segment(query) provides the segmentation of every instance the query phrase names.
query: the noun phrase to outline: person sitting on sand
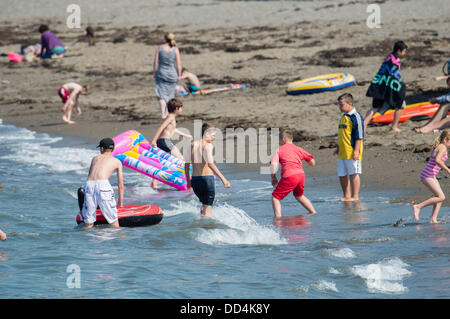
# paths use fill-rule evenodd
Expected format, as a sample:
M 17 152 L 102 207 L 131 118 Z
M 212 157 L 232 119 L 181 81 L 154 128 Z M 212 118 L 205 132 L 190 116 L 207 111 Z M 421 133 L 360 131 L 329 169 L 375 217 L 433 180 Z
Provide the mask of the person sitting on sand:
M 92 160 L 87 180 L 84 186 L 84 203 L 82 211 L 82 215 L 85 225 L 83 229 L 88 229 L 92 228 L 96 220 L 96 214 L 97 206 L 99 206 L 103 215 L 107 221 L 112 227 L 119 228 L 117 207 L 123 207 L 124 188 L 122 168 L 122 162 L 112 155 L 114 148 L 114 141 L 110 138 L 103 138 L 98 145 L 101 154 L 94 157 Z M 109 182 L 110 176 L 116 171 L 119 193 L 118 203 L 116 203 L 113 190 Z
M 55 57 L 60 58 L 64 57 L 66 50 L 64 46 L 57 36 L 52 32 L 48 29 L 50 28 L 46 25 L 41 25 L 38 29 L 41 34 L 41 59 L 47 59 Z
M 445 194 L 442 190 L 438 180 L 437 180 L 436 176 L 441 169 L 443 169 L 448 173 L 450 173 L 450 169 L 444 164 L 448 157 L 448 149 L 450 146 L 450 130 L 444 130 L 440 135 L 440 136 L 435 139 L 434 146 L 427 164 L 421 173 L 420 178 L 422 183 L 432 192 L 434 196 L 420 203 L 413 206 L 413 212 L 415 220 L 418 221 L 421 209 L 429 205 L 433 205 L 433 210 L 431 218 L 431 223 L 437 223 L 437 217 L 442 203 L 445 199 Z
M 185 90 L 190 94 L 197 92 L 201 93 L 202 95 L 202 91 L 200 88 L 200 82 L 197 76 L 183 67 L 181 75 L 181 79 L 186 81 L 186 83 L 184 86 Z
M 73 83 L 67 83 L 59 88 L 58 93 L 64 105 L 61 111 L 65 114 L 62 117 L 63 121 L 69 124 L 74 124 L 75 122 L 71 120 L 72 111 L 74 106 L 76 107 L 77 114 L 82 114 L 81 110 L 78 100 L 80 95 L 86 95 L 90 93 L 90 86 L 88 85 L 81 86 L 81 85 L 71 82 Z
M 435 98 L 430 99 L 430 103 L 434 104 L 436 103 L 440 104 L 439 108 L 430 120 L 424 125 L 420 127 L 415 127 L 414 131 L 418 133 L 428 133 L 434 130 L 442 130 L 450 127 L 450 117 L 447 115 L 450 111 L 450 92 L 445 95 Z M 447 79 L 447 84 L 450 88 L 450 75 Z
M 305 175 L 302 165 L 302 161 L 304 160 L 311 166 L 315 166 L 315 162 L 314 157 L 302 148 L 293 144 L 293 135 L 291 131 L 285 130 L 280 135 L 280 142 L 281 146 L 278 147 L 273 156 L 271 162 L 271 177 L 273 187 L 276 187 L 272 194 L 272 203 L 275 218 L 281 218 L 281 201 L 292 191 L 295 198 L 310 214 L 315 214 L 316 212 L 311 202 L 304 194 Z M 281 178 L 279 182 L 277 179 L 276 174 L 279 164 L 281 164 Z
M 353 96 L 347 92 L 338 97 L 338 101 L 340 110 L 344 114 L 341 118 L 338 129 L 338 146 L 333 155 L 338 155 L 337 170 L 344 196 L 341 199 L 341 201 L 359 201 L 360 177 L 362 170 L 361 166 L 363 149 L 364 129 L 364 120 L 361 114 L 357 112 L 353 105 Z
M 395 111 L 391 129 L 392 131 L 397 132 L 401 131 L 398 127 L 402 110 L 406 105 L 405 101 L 406 87 L 403 82 L 400 73 L 400 58 L 403 58 L 406 54 L 407 46 L 403 41 L 399 41 L 394 44 L 393 52 L 388 55 L 385 59 L 379 70 L 372 81 L 365 96 L 373 98 L 372 107 L 367 113 L 364 119 L 364 130 L 366 131 L 368 125 L 375 113 L 379 112 L 383 114 L 389 109 L 394 109 Z
M 190 161 L 186 161 L 185 166 L 185 173 L 188 191 L 193 191 L 202 204 L 201 211 L 201 216 L 208 218 L 212 218 L 212 208 L 215 197 L 215 185 L 214 174 L 216 174 L 221 180 L 225 188 L 229 188 L 231 187 L 230 183 L 222 174 L 214 163 L 213 148 L 212 142 L 213 142 L 216 136 L 216 129 L 211 124 L 205 123 L 202 126 L 202 138 L 192 143 L 191 148 Z M 190 176 L 190 162 L 192 162 L 193 169 L 192 180 Z
M 7 239 L 6 233 L 4 233 L 0 228 L 0 240 L 2 241 L 6 241 Z
M 182 101 L 176 99 L 172 99 L 167 103 L 168 115 L 164 121 L 158 129 L 152 141 L 152 144 L 154 147 L 158 147 L 164 151 L 173 155 L 182 160 L 184 160 L 183 156 L 178 148 L 174 144 L 171 139 L 175 132 L 176 133 L 189 139 L 192 141 L 193 137 L 190 135 L 182 132 L 176 128 L 176 117 L 181 114 L 183 105 Z M 154 178 L 152 181 L 152 187 L 156 189 L 156 181 Z

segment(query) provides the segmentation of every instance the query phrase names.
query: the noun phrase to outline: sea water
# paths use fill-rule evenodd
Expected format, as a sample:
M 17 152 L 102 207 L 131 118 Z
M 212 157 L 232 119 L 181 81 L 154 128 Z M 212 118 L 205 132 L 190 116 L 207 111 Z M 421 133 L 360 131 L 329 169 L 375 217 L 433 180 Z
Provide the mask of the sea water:
M 76 189 L 84 184 L 92 157 L 98 154 L 97 146 L 81 139 L 52 136 L 2 123 L 0 127 L 0 182 L 4 186 L 0 191 L 0 228 L 8 234 L 8 240 L 0 243 L 0 298 L 450 298 L 449 231 L 449 208 L 443 207 L 439 216 L 443 223 L 438 225 L 429 224 L 430 211 L 425 209 L 419 222 L 412 220 L 411 205 L 395 202 L 396 198 L 406 194 L 400 190 L 381 191 L 366 187 L 362 189 L 360 203 L 340 203 L 340 188 L 336 177 L 314 178 L 306 176 L 306 194 L 312 201 L 318 213 L 310 217 L 290 194 L 282 203 L 283 219 L 274 222 L 271 204 L 272 187 L 268 176 L 241 166 L 225 164 L 218 165 L 233 187 L 227 189 L 217 180 L 217 194 L 212 219 L 200 218 L 200 206 L 194 195 L 172 189 L 162 183 L 159 190 L 150 189 L 150 178 L 124 168 L 125 204 L 156 204 L 164 210 L 164 217 L 160 224 L 146 227 L 114 229 L 102 226 L 83 232 L 74 221 L 78 209 Z M 117 193 L 117 182 L 114 175 L 110 180 Z M 405 220 L 397 227 L 392 226 L 401 218 Z

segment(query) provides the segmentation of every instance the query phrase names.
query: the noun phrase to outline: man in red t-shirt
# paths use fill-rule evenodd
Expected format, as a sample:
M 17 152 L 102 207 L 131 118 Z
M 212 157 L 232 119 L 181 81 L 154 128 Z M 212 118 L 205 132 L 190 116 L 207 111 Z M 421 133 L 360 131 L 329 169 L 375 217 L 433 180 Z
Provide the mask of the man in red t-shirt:
M 316 212 L 312 204 L 306 196 L 304 196 L 304 189 L 305 177 L 302 165 L 302 160 L 304 160 L 311 166 L 315 166 L 315 161 L 313 156 L 300 147 L 293 144 L 293 135 L 291 131 L 285 130 L 280 135 L 280 140 L 281 146 L 277 148 L 271 162 L 271 167 L 272 185 L 277 188 L 272 192 L 272 201 L 275 218 L 281 218 L 281 200 L 293 191 L 294 197 L 307 209 L 310 214 L 315 214 Z M 281 180 L 278 182 L 276 175 L 279 163 L 281 166 Z

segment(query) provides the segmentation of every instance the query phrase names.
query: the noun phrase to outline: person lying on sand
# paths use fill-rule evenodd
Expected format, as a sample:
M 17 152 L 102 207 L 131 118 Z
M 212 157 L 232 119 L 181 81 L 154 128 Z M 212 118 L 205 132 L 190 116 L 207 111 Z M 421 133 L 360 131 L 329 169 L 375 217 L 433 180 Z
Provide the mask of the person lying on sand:
M 450 118 L 448 114 L 450 110 L 450 92 L 445 95 L 435 98 L 430 99 L 430 103 L 434 104 L 436 103 L 440 104 L 439 108 L 430 120 L 424 126 L 418 127 L 413 128 L 414 131 L 418 133 L 428 133 L 434 130 L 442 130 L 450 127 Z M 447 79 L 447 84 L 450 88 L 450 75 Z

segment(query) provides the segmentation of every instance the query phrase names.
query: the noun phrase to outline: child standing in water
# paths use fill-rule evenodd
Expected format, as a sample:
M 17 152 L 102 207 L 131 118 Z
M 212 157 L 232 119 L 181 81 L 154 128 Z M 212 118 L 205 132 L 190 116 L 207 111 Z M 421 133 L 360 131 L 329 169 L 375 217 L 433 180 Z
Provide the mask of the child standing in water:
M 337 170 L 344 196 L 341 199 L 341 201 L 355 201 L 359 200 L 360 181 L 360 175 L 362 171 L 361 165 L 363 149 L 364 127 L 364 120 L 361 114 L 357 112 L 353 105 L 353 96 L 347 92 L 338 97 L 338 101 L 340 110 L 344 114 L 341 118 L 338 129 L 338 146 L 334 153 L 338 157 Z
M 113 139 L 106 138 L 101 140 L 98 146 L 101 154 L 96 156 L 92 159 L 88 177 L 84 187 L 84 192 L 85 196 L 82 211 L 82 215 L 85 225 L 83 229 L 89 229 L 93 227 L 96 220 L 96 214 L 97 206 L 99 206 L 103 215 L 109 224 L 115 228 L 119 228 L 118 214 L 117 207 L 123 207 L 124 188 L 122 167 L 122 163 L 112 155 L 115 145 Z M 116 203 L 113 190 L 109 182 L 109 178 L 116 171 L 119 193 L 118 203 Z
M 443 169 L 448 173 L 450 173 L 450 169 L 444 163 L 448 157 L 448 149 L 450 146 L 450 130 L 445 130 L 436 138 L 432 152 L 427 164 L 421 173 L 420 178 L 422 182 L 435 196 L 416 205 L 413 205 L 413 211 L 415 220 L 418 221 L 421 209 L 429 205 L 433 205 L 433 210 L 431 218 L 431 223 L 437 223 L 437 217 L 442 203 L 445 199 L 445 196 L 436 177 L 439 171 Z
M 7 237 L 5 233 L 0 229 L 0 240 L 2 241 L 6 241 L 7 239 Z
M 292 191 L 297 201 L 304 206 L 310 214 L 315 214 L 316 212 L 312 204 L 304 194 L 305 175 L 302 165 L 302 160 L 304 160 L 311 166 L 315 166 L 315 161 L 313 156 L 300 147 L 293 144 L 293 135 L 291 131 L 285 130 L 280 135 L 280 143 L 282 144 L 275 152 L 271 161 L 271 171 L 272 185 L 277 188 L 272 192 L 272 201 L 275 218 L 281 218 L 281 200 L 285 198 Z M 279 182 L 277 179 L 276 174 L 279 164 L 281 164 L 281 178 Z
M 216 136 L 216 129 L 211 125 L 205 122 L 202 126 L 202 139 L 193 142 L 191 146 L 191 155 L 190 162 L 192 162 L 193 168 L 192 180 L 190 177 L 190 163 L 186 160 L 185 167 L 185 175 L 189 192 L 193 190 L 195 194 L 199 199 L 202 204 L 201 213 L 202 217 L 211 218 L 212 216 L 212 207 L 215 197 L 215 186 L 214 173 L 220 178 L 226 189 L 231 187 L 230 183 L 222 174 L 214 163 L 213 148 L 212 142 L 213 142 Z
M 171 139 L 174 133 L 176 133 L 189 139 L 192 141 L 193 137 L 190 135 L 182 132 L 176 128 L 176 118 L 182 111 L 183 104 L 180 100 L 176 99 L 172 99 L 167 103 L 168 115 L 164 121 L 158 129 L 152 141 L 153 147 L 157 147 L 170 154 L 173 155 L 182 160 L 184 160 L 183 156 L 178 148 L 174 144 Z M 156 189 L 156 181 L 154 178 L 152 182 L 152 187 Z

